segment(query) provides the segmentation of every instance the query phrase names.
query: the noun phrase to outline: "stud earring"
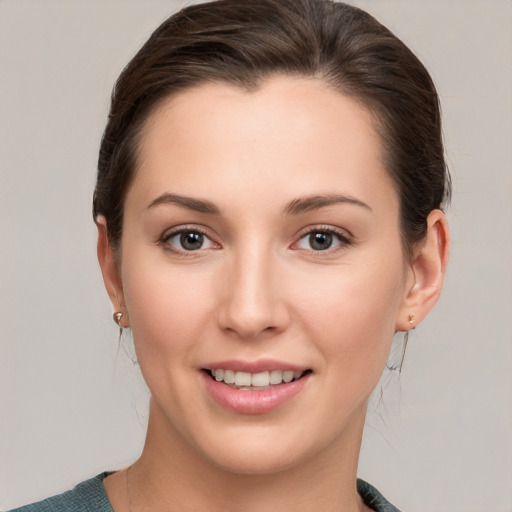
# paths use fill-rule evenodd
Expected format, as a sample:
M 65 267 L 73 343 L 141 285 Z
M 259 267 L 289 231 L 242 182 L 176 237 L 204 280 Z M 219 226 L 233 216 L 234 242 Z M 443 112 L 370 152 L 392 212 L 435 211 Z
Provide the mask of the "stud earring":
M 119 326 L 119 335 L 118 344 L 122 343 L 121 342 L 122 335 L 123 331 L 123 327 L 121 324 L 121 320 L 124 315 L 122 312 L 114 312 L 113 315 L 113 319 L 115 323 Z
M 114 312 L 113 315 L 113 319 L 117 325 L 121 328 L 122 328 L 121 322 L 121 318 L 125 315 L 121 312 Z
M 414 323 L 414 319 L 415 319 L 414 315 L 409 315 L 408 320 L 409 320 L 409 324 L 413 325 Z
M 118 347 L 121 347 L 121 343 L 123 332 L 123 327 L 121 324 L 121 320 L 124 316 L 123 312 L 114 312 L 113 315 L 113 319 L 115 323 L 119 326 L 119 330 Z M 128 351 L 126 347 L 124 347 L 125 352 L 132 361 L 133 364 L 137 366 L 139 365 L 138 360 L 131 355 Z

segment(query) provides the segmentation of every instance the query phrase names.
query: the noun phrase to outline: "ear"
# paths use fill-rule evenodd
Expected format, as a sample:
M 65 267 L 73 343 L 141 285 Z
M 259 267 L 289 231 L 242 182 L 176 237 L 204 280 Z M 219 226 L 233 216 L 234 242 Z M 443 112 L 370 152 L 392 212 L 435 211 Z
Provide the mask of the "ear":
M 409 265 L 406 288 L 406 293 L 396 323 L 396 331 L 407 331 L 417 326 L 427 315 L 436 303 L 441 293 L 448 259 L 450 240 L 448 224 L 444 213 L 439 210 L 432 210 L 427 219 L 427 232 L 424 240 L 415 248 L 412 260 Z
M 123 313 L 119 325 L 123 327 L 129 327 L 129 319 L 125 304 L 122 283 L 119 266 L 109 239 L 108 235 L 106 219 L 102 216 L 98 216 L 96 223 L 98 230 L 97 255 L 103 278 L 106 290 L 112 303 L 115 313 L 119 312 Z

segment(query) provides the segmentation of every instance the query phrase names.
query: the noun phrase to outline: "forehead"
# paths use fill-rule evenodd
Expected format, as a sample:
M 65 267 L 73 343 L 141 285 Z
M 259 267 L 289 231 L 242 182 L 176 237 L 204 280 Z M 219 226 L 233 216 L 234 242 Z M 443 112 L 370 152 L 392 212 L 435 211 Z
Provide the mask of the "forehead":
M 283 194 L 291 197 L 313 192 L 330 193 L 333 188 L 341 188 L 340 193 L 371 195 L 387 187 L 386 194 L 393 196 L 392 184 L 384 168 L 380 140 L 370 111 L 355 101 L 329 88 L 319 80 L 276 76 L 251 93 L 233 85 L 207 83 L 187 90 L 163 101 L 151 115 L 142 131 L 137 169 L 133 188 L 147 197 L 170 188 L 184 194 L 206 194 L 215 189 L 231 190 L 236 185 L 237 193 L 256 194 L 270 188 L 283 190 Z

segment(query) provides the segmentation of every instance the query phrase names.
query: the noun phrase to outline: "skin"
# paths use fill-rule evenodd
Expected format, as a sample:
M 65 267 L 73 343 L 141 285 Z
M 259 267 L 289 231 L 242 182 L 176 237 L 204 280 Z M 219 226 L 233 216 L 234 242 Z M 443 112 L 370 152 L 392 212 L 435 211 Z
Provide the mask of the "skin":
M 427 236 L 406 261 L 400 237 L 398 196 L 382 162 L 380 142 L 371 115 L 364 107 L 315 80 L 276 76 L 251 93 L 225 84 L 207 84 L 189 90 L 167 100 L 154 112 L 144 128 L 136 176 L 126 196 L 120 263 L 116 260 L 107 239 L 105 219 L 99 218 L 98 255 L 107 288 L 115 310 L 123 312 L 122 326 L 132 328 L 139 364 L 152 395 L 147 440 L 141 457 L 134 465 L 105 479 L 105 488 L 116 510 L 300 511 L 353 511 L 366 509 L 355 491 L 357 464 L 368 398 L 383 371 L 394 333 L 410 329 L 410 314 L 416 326 L 432 308 L 440 294 L 448 252 L 448 232 L 444 213 L 436 210 L 429 215 Z M 304 390 L 274 412 L 255 415 L 242 414 L 220 407 L 206 391 L 200 370 L 213 361 L 233 359 L 255 361 L 266 357 L 312 369 Z M 173 228 L 205 233 L 204 244 L 199 250 L 185 251 Z M 311 246 L 310 233 L 333 233 L 333 246 L 321 251 Z M 219 212 L 197 211 L 176 196 L 209 202 Z M 313 197 L 336 199 L 325 205 L 303 200 Z M 304 211 L 291 211 L 300 200 Z M 156 200 L 171 193 L 173 201 Z

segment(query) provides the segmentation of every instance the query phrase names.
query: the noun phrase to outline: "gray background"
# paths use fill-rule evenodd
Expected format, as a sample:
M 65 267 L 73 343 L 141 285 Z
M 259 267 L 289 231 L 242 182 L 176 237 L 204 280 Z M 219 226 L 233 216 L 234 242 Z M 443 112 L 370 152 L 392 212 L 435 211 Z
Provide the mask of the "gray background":
M 106 116 L 111 86 L 124 65 L 161 20 L 184 1 L 151 0 L 0 0 L 0 507 L 6 509 L 63 490 L 82 479 L 127 464 L 138 455 L 143 442 L 147 395 L 138 372 L 117 342 L 117 335 L 95 257 L 95 229 L 89 214 L 98 146 Z M 384 401 L 371 405 L 359 474 L 383 489 L 388 498 L 408 512 L 512 512 L 512 151 L 512 2 L 508 0 L 369 0 L 356 3 L 375 15 L 417 52 L 432 73 L 442 98 L 448 159 L 454 176 L 455 196 L 449 214 L 453 237 L 453 250 L 444 295 L 435 311 L 411 336 L 402 377 L 384 376 Z

